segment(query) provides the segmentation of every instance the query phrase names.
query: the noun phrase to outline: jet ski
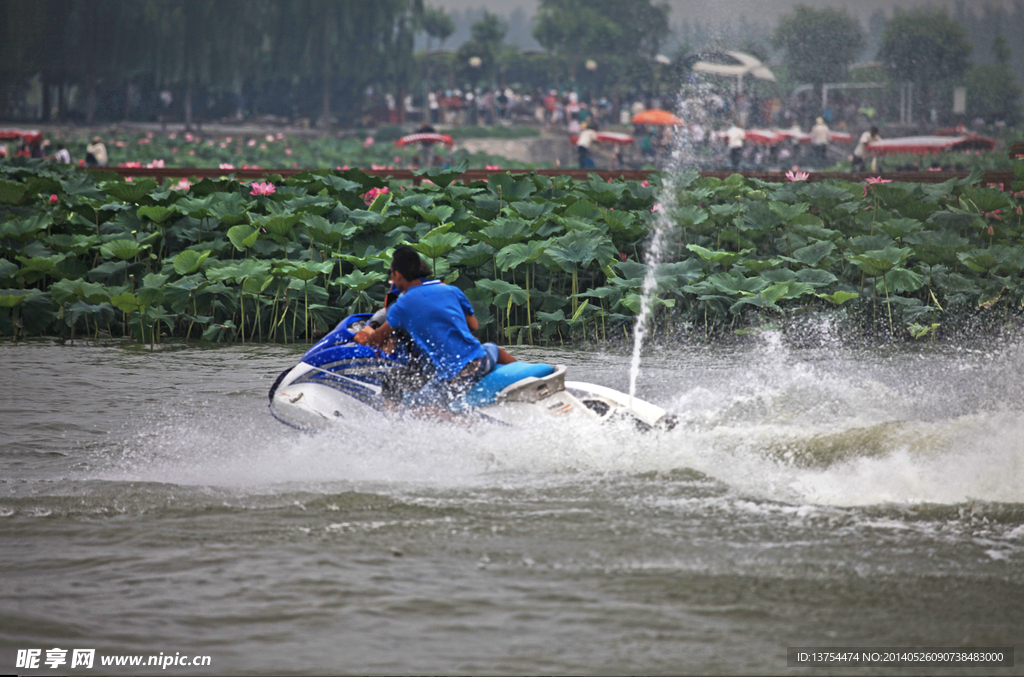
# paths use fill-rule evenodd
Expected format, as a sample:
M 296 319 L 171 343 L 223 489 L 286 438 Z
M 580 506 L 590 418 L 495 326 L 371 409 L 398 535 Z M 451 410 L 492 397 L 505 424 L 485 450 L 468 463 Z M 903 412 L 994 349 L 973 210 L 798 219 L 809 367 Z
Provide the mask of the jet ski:
M 389 370 L 406 367 L 409 354 L 400 347 L 391 353 L 354 342 L 354 336 L 373 315 L 355 314 L 346 318 L 304 354 L 300 362 L 279 375 L 269 390 L 269 408 L 275 418 L 289 426 L 307 431 L 317 431 L 343 422 L 361 424 L 392 415 L 416 414 L 416 410 L 390 407 L 381 394 L 382 379 Z M 597 424 L 623 420 L 641 430 L 672 428 L 675 419 L 659 407 L 604 386 L 566 380 L 566 366 L 521 361 L 498 366 L 448 407 L 453 415 L 500 425 L 519 426 L 541 418 L 582 420 Z

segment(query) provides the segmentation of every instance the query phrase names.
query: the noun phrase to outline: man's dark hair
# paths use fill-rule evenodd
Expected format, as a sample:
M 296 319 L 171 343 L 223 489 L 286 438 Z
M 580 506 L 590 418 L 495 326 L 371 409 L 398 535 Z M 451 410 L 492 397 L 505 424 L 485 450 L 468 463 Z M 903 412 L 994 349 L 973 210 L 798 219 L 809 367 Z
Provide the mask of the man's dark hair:
M 419 279 L 424 276 L 425 267 L 418 252 L 408 245 L 403 245 L 396 248 L 394 252 L 391 264 L 391 269 L 401 274 L 407 281 L 411 281 Z

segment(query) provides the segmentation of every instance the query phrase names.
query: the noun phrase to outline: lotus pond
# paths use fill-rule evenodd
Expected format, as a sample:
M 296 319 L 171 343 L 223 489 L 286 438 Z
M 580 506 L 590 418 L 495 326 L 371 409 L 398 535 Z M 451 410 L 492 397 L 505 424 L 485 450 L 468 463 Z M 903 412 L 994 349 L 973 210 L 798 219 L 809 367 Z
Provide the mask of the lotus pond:
M 495 173 L 485 181 L 459 183 L 462 168 L 427 170 L 421 186 L 369 176 L 360 170 L 316 170 L 249 183 L 228 176 L 195 182 L 123 177 L 16 158 L 0 164 L 0 333 L 8 337 L 127 338 L 150 345 L 166 338 L 217 341 L 309 342 L 350 312 L 374 310 L 382 301 L 392 249 L 410 242 L 430 264 L 436 276 L 463 289 L 474 304 L 484 337 L 507 344 L 560 344 L 629 339 L 649 264 L 645 249 L 653 225 L 667 229 L 665 260 L 657 263 L 650 321 L 656 335 L 705 339 L 775 327 L 798 326 L 806 317 L 827 318 L 841 334 L 882 341 L 999 331 L 1019 323 L 1022 313 L 1024 163 L 1016 162 L 1015 194 L 980 185 L 980 173 L 935 184 L 840 181 L 769 183 L 735 174 L 724 181 L 689 170 L 642 182 Z

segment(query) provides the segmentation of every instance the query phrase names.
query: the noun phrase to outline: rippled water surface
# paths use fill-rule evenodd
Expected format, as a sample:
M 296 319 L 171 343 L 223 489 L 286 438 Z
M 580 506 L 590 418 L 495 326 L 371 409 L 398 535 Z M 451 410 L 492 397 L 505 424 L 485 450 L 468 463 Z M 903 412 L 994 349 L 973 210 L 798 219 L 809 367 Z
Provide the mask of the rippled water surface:
M 416 423 L 303 436 L 274 421 L 266 410 L 266 390 L 301 351 L 285 347 L 190 348 L 152 353 L 112 347 L 0 344 L 4 374 L 0 400 L 0 672 L 12 672 L 14 649 L 95 648 L 99 654 L 209 654 L 209 673 L 520 673 L 815 674 L 814 670 L 786 668 L 786 646 L 1016 646 L 1020 666 L 1024 656 L 1024 350 L 1014 346 L 968 348 L 926 344 L 896 349 L 793 348 L 772 336 L 741 346 L 649 350 L 644 356 L 637 395 L 675 412 L 681 423 L 667 434 L 548 426 L 525 430 L 448 428 Z M 620 353 L 518 349 L 520 357 L 569 364 L 571 378 L 628 390 L 630 356 Z M 1018 675 L 1020 668 L 974 671 Z M 971 672 L 930 668 L 933 675 Z

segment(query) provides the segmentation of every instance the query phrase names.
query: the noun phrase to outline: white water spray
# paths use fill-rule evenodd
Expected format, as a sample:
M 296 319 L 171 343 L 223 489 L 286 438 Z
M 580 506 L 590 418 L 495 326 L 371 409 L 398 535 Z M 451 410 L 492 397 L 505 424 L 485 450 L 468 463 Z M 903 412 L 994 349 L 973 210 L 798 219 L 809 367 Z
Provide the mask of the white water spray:
M 695 156 L 689 132 L 684 127 L 672 136 L 672 149 L 662 170 L 662 182 L 651 225 L 652 231 L 644 252 L 647 268 L 640 296 L 640 309 L 634 325 L 634 341 L 629 383 L 630 408 L 632 408 L 640 369 L 642 347 L 647 335 L 649 317 L 652 313 L 658 285 L 657 268 L 664 261 L 673 227 L 672 217 L 676 209 L 679 175 L 682 170 L 695 164 Z M 698 96 L 681 97 L 676 111 L 685 122 L 696 122 L 703 128 L 707 128 L 703 113 L 707 106 L 693 105 Z

